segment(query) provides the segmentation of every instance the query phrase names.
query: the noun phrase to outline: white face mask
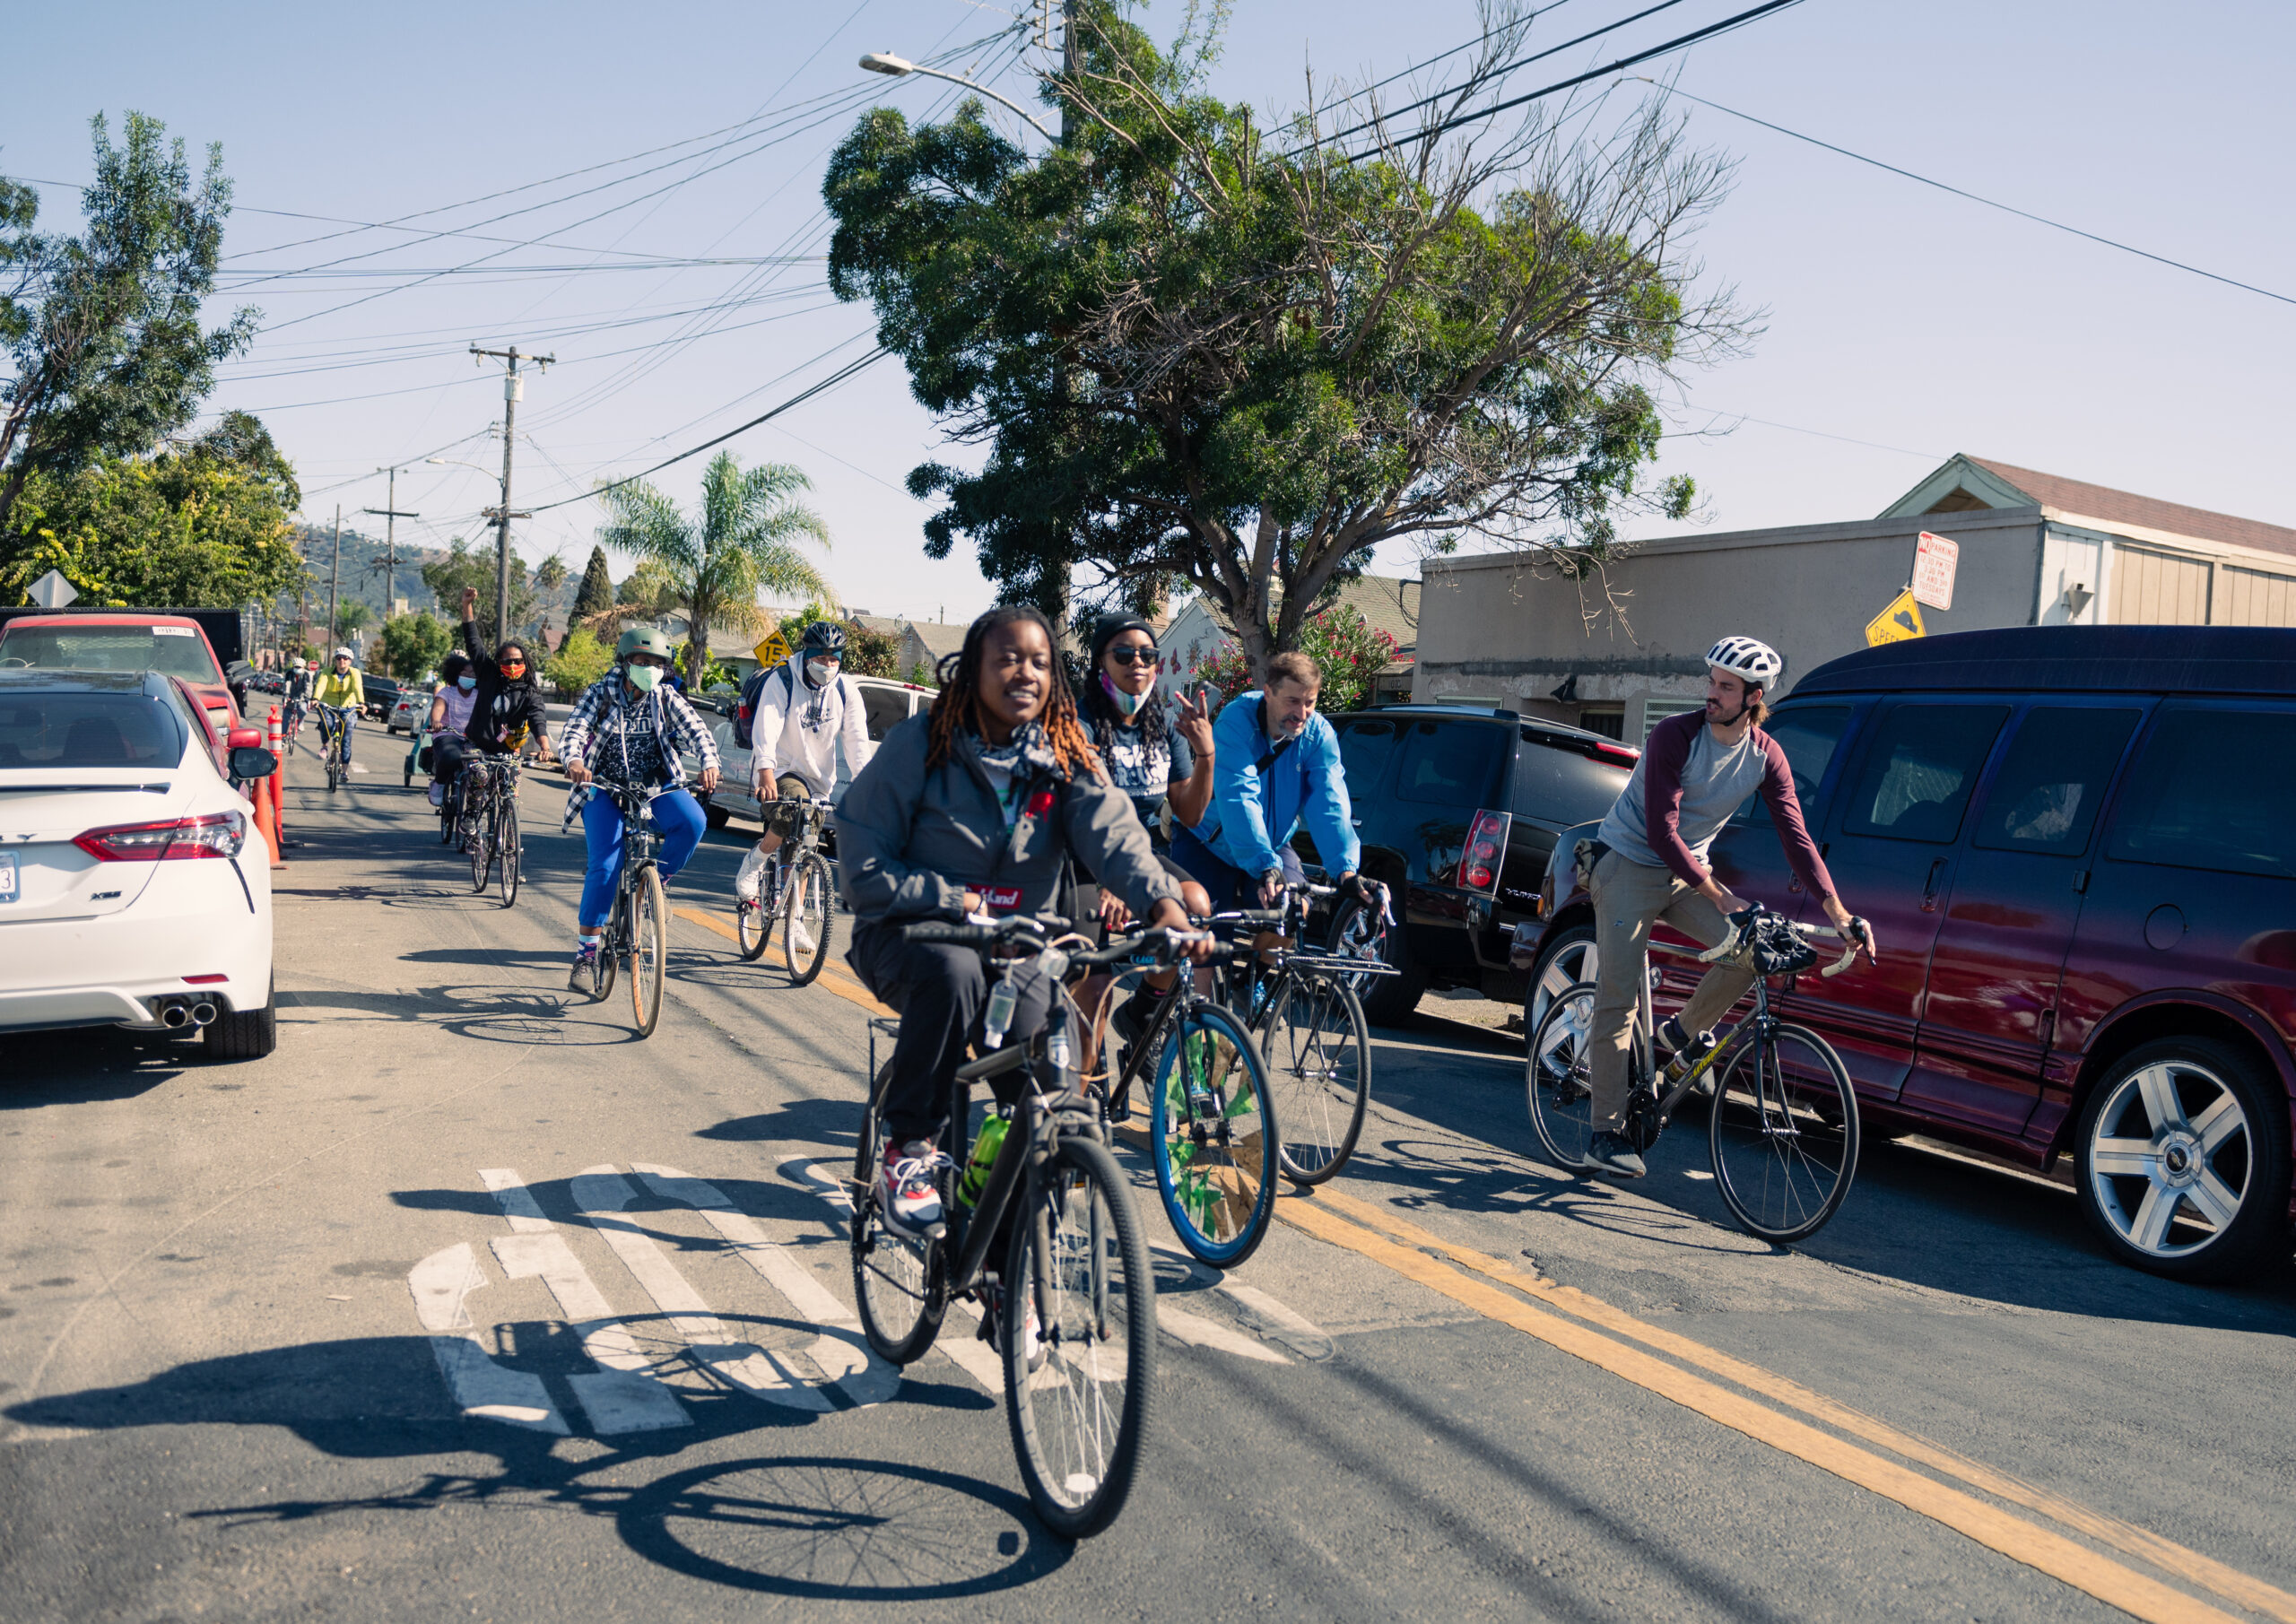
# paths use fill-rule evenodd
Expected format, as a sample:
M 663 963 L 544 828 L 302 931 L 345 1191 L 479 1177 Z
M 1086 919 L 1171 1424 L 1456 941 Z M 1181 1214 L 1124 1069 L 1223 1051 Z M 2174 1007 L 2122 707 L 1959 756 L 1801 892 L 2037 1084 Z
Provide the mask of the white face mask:
M 836 663 L 819 659 L 806 661 L 804 671 L 808 682 L 817 688 L 826 686 L 837 673 L 838 667 Z
M 665 673 L 658 667 L 633 664 L 626 667 L 627 679 L 632 687 L 640 693 L 651 692 L 657 685 Z

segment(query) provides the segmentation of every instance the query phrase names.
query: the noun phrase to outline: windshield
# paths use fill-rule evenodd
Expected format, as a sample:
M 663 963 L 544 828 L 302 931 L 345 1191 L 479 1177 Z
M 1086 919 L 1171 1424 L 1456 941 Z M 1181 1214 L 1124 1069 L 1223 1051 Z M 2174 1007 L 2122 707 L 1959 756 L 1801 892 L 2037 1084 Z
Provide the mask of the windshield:
M 74 669 L 130 672 L 153 671 L 212 687 L 222 682 L 203 638 L 189 627 L 99 626 L 83 627 L 32 626 L 0 630 L 0 668 Z
M 0 769 L 40 768 L 176 767 L 182 758 L 187 740 L 181 721 L 162 700 L 140 693 L 52 691 L 0 695 Z

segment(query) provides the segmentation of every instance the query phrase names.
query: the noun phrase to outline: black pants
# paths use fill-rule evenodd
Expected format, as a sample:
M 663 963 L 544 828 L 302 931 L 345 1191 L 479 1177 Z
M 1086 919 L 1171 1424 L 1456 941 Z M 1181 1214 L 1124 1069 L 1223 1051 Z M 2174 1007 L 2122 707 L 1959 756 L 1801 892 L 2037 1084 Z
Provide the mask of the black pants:
M 451 784 L 460 770 L 468 747 L 467 740 L 461 734 L 443 733 L 434 736 L 430 746 L 430 775 L 434 781 L 443 784 Z
M 898 924 L 857 924 L 847 959 L 866 987 L 902 1016 L 884 1102 L 885 1136 L 894 1143 L 938 1139 L 948 1125 L 954 1072 L 968 1057 L 968 1045 L 978 1045 L 987 994 L 987 973 L 978 951 L 951 944 L 905 941 Z M 1019 999 L 1005 1040 L 1008 1046 L 1050 1029 L 1056 1009 L 1065 1010 L 1055 985 L 1031 963 L 1012 972 Z M 990 1080 L 999 1101 L 1017 1099 L 1025 1067 Z

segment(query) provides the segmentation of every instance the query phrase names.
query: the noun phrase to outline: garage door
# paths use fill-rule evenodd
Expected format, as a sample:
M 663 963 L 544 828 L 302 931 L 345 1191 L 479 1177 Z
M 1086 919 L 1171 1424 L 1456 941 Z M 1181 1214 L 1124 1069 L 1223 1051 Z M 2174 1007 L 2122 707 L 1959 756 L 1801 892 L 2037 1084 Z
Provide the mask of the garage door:
M 2151 624 L 2206 624 L 2209 621 L 2209 565 L 2205 560 L 2118 543 L 2114 548 L 2111 619 L 2118 623 Z

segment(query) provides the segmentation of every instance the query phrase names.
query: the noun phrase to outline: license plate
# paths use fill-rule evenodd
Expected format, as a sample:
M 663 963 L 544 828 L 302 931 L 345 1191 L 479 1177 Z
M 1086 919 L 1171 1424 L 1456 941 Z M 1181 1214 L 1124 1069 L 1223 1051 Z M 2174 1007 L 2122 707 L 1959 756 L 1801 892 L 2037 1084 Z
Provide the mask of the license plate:
M 0 853 L 0 903 L 12 903 L 19 897 L 18 860 L 15 853 Z

